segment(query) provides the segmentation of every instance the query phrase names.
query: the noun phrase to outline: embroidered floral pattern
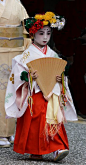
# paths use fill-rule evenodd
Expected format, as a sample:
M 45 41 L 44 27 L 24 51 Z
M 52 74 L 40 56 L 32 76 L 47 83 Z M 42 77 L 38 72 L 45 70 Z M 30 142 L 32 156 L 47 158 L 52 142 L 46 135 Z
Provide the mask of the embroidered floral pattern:
M 23 63 L 25 62 L 28 57 L 29 55 L 30 57 L 30 53 L 29 52 L 25 53 L 25 51 L 21 60 Z
M 13 93 L 8 93 L 8 94 L 5 98 L 5 103 L 8 103 L 9 101 L 9 97 L 10 99 L 13 95 Z
M 12 74 L 10 78 L 10 82 L 11 80 L 13 85 L 14 83 L 14 74 Z
M 6 64 L 1 64 L 0 67 L 0 90 L 2 90 L 6 89 L 9 77 L 11 70 L 11 66 L 9 66 Z

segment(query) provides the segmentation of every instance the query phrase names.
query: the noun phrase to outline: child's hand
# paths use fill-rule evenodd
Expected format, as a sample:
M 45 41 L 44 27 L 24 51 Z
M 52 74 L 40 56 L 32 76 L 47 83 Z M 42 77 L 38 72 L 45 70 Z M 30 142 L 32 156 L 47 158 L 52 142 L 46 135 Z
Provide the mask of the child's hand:
M 56 80 L 58 83 L 62 83 L 62 76 L 60 76 L 56 75 Z
M 33 80 L 36 80 L 38 76 L 37 71 L 37 70 L 31 73 L 31 75 Z

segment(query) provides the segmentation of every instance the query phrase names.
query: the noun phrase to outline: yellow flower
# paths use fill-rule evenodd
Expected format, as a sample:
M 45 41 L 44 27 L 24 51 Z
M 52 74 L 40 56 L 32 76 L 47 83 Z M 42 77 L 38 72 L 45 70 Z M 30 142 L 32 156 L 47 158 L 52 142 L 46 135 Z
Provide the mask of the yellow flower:
M 50 23 L 56 23 L 56 19 L 54 18 L 53 17 L 50 21 L 49 19 Z
M 48 25 L 49 22 L 47 21 L 43 21 L 43 25 L 46 26 L 44 25 Z
M 37 19 L 42 20 L 43 20 L 43 25 L 45 25 L 43 26 L 48 25 L 49 21 L 51 23 L 56 23 L 55 14 L 52 12 L 46 12 L 45 15 L 37 14 L 35 15 L 35 19 L 39 20 Z
M 52 19 L 55 14 L 51 12 L 46 12 L 44 16 L 45 21 L 48 20 L 48 21 Z
M 43 19 L 43 15 L 39 14 L 37 14 L 36 16 L 35 14 L 35 19 L 36 19 L 39 20 L 37 19 L 42 20 Z
M 50 20 L 56 15 L 52 12 L 46 12 L 44 16 L 44 19 L 46 20 Z
M 46 12 L 45 15 L 51 15 L 49 16 L 54 17 L 56 15 L 52 12 Z

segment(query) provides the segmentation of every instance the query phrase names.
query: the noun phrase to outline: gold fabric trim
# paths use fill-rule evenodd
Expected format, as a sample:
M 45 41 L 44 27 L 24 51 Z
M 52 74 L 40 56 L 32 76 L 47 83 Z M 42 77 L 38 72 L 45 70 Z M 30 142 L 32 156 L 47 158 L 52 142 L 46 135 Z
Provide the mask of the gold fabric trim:
M 25 51 L 25 47 L 24 46 L 20 47 L 12 48 L 6 47 L 8 48 L 4 47 L 0 47 L 0 54 L 5 53 L 3 54 L 11 52 L 9 53 L 13 54 L 14 53 L 15 54 L 14 57 L 17 55 L 19 55 L 15 52 L 19 52 L 20 54 L 23 53 L 24 49 Z M 11 62 L 12 64 L 12 59 Z
M 10 28 L 4 27 L 0 27 L 0 37 L 5 37 L 12 38 L 19 37 L 23 37 L 23 26 L 19 26 L 21 27 L 8 27 Z
M 0 47 L 12 48 L 21 47 L 24 45 L 24 40 L 23 39 L 19 40 L 18 38 L 18 40 L 16 39 L 14 40 L 0 40 Z

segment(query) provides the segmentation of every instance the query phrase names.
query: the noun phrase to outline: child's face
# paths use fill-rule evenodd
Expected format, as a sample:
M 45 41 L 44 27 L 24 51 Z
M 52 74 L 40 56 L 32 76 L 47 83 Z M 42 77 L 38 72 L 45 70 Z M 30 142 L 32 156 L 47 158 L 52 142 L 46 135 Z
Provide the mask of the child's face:
M 35 44 L 40 47 L 45 47 L 43 46 L 47 45 L 48 41 L 49 42 L 51 35 L 51 28 L 48 26 L 46 26 L 36 32 L 34 36 L 34 44 Z

